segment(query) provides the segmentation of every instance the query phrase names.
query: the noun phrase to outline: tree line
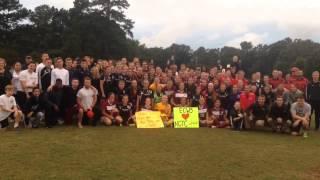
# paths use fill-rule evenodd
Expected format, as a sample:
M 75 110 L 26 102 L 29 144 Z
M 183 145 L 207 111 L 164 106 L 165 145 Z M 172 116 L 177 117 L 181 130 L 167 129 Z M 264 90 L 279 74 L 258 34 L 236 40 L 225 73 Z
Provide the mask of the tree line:
M 203 66 L 214 65 L 220 63 L 224 65 L 231 63 L 232 57 L 237 54 L 240 57 L 243 67 L 249 74 L 256 71 L 260 71 L 263 73 L 270 73 L 272 69 L 278 69 L 288 73 L 289 67 L 296 66 L 304 70 L 308 76 L 312 71 L 320 69 L 320 44 L 310 40 L 306 40 L 286 38 L 277 42 L 268 45 L 264 44 L 253 46 L 251 42 L 241 42 L 241 48 L 227 47 L 208 49 L 203 47 L 193 50 L 190 46 L 182 44 L 172 44 L 170 47 L 164 48 L 159 47 L 149 48 L 134 39 L 132 31 L 135 22 L 125 15 L 125 11 L 130 5 L 127 0 L 75 0 L 73 8 L 67 9 L 59 9 L 55 7 L 47 5 L 41 5 L 31 10 L 27 9 L 20 4 L 18 0 L 2 0 L 0 3 L 0 57 L 6 58 L 9 64 L 23 59 L 25 55 L 30 55 L 39 60 L 40 53 L 45 51 L 53 56 L 72 57 L 74 58 L 89 55 L 98 58 L 117 58 L 126 57 L 128 58 L 139 57 L 143 60 L 152 60 L 157 64 L 165 66 L 168 60 L 174 60 L 178 65 L 182 63 L 197 66 Z

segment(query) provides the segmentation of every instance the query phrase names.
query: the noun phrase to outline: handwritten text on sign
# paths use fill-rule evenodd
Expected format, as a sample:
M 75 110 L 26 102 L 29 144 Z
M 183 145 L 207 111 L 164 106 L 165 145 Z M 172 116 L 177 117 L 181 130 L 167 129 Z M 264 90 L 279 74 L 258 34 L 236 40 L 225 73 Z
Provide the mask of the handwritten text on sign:
M 198 108 L 194 107 L 178 107 L 174 108 L 174 127 L 177 128 L 199 128 L 199 123 Z
M 136 118 L 137 128 L 163 128 L 164 126 L 160 116 L 160 112 L 154 111 L 141 111 L 136 113 Z

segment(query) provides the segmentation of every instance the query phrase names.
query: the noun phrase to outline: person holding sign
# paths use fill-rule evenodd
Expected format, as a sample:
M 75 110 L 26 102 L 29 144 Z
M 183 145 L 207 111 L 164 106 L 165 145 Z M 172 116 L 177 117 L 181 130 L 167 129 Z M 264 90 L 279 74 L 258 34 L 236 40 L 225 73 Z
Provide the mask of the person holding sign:
M 144 105 L 142 106 L 140 111 L 153 111 L 152 100 L 150 97 L 147 97 L 144 102 Z M 135 114 L 132 118 L 135 124 L 136 124 L 136 116 Z M 136 113 L 139 112 L 138 110 Z
M 154 109 L 157 111 L 160 111 L 161 114 L 160 115 L 163 122 L 166 128 L 167 127 L 171 127 L 173 126 L 172 111 L 171 105 L 168 102 L 168 96 L 164 95 L 163 94 L 161 101 L 161 102 L 156 104 Z
M 228 119 L 227 116 L 227 111 L 221 107 L 221 101 L 218 99 L 214 101 L 214 106 L 210 112 L 210 117 L 212 122 L 213 120 L 213 124 L 212 128 L 230 128 L 230 124 Z
M 107 126 L 112 126 L 113 124 L 116 125 L 120 126 L 121 125 L 123 121 L 121 117 L 120 115 L 119 117 L 119 111 L 116 106 L 115 99 L 115 95 L 114 93 L 110 93 L 107 99 L 101 102 L 101 107 L 102 113 L 101 122 L 105 124 Z

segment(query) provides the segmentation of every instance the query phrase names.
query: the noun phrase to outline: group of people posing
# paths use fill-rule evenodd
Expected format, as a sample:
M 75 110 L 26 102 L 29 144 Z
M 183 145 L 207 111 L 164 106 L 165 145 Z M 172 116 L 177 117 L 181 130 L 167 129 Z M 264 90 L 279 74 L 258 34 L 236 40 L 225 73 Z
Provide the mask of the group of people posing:
M 312 113 L 315 112 L 315 130 L 319 130 L 320 114 L 320 84 L 318 71 L 313 72 L 311 81 L 306 80 L 301 69 L 293 67 L 290 73 L 286 74 L 278 70 L 273 70 L 272 75 L 262 75 L 259 71 L 247 76 L 238 57 L 234 56 L 231 63 L 225 67 L 219 64 L 210 68 L 199 66 L 193 67 L 182 64 L 178 66 L 173 62 L 169 61 L 166 67 L 158 66 L 151 61 L 142 61 L 135 57 L 131 62 L 124 58 L 117 60 L 92 59 L 94 58 L 87 56 L 80 59 L 64 58 L 59 57 L 51 59 L 47 53 L 42 53 L 40 64 L 36 64 L 31 56 L 27 56 L 24 62 L 16 62 L 11 68 L 7 65 L 5 59 L 0 58 L 0 106 L 0 128 L 7 128 L 12 120 L 14 128 L 18 128 L 22 122 L 28 127 L 37 128 L 43 125 L 49 128 L 60 124 L 71 125 L 75 123 L 82 129 L 84 125 L 129 126 L 134 126 L 136 122 L 134 114 L 139 111 L 160 111 L 163 122 L 166 127 L 173 127 L 174 123 L 172 111 L 174 107 L 198 107 L 200 126 L 212 128 L 231 128 L 235 130 L 269 128 L 276 132 L 290 133 L 296 135 L 308 136 L 307 132 L 310 127 Z

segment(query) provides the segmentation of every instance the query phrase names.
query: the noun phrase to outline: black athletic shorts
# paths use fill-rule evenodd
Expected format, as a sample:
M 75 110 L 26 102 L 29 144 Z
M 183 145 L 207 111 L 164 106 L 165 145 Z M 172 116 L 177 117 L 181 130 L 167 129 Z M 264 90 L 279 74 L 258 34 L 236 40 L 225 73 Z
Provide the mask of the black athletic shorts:
M 14 118 L 14 114 L 12 112 L 7 118 L 1 121 L 0 122 L 1 127 L 0 125 L 1 128 L 5 128 L 9 126 L 9 120 L 10 116 L 12 118 Z

